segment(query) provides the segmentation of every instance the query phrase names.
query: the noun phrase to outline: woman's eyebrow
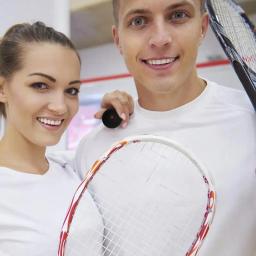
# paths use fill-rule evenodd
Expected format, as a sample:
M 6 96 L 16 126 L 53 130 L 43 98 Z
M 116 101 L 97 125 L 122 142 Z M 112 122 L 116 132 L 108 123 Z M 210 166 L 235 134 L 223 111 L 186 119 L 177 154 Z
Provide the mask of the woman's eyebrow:
M 28 75 L 31 76 L 41 76 L 45 78 L 46 78 L 52 82 L 56 82 L 56 79 L 49 75 L 43 73 L 37 72 L 36 73 L 32 73 Z
M 78 83 L 81 84 L 81 81 L 79 80 L 76 80 L 69 82 L 69 85 L 76 84 Z
M 57 80 L 51 76 L 40 72 L 35 72 L 37 73 L 32 73 L 28 75 L 31 76 L 41 76 L 45 78 L 46 78 L 52 82 L 56 82 Z M 78 83 L 81 84 L 81 81 L 79 80 L 76 80 L 69 82 L 69 85 L 76 84 Z

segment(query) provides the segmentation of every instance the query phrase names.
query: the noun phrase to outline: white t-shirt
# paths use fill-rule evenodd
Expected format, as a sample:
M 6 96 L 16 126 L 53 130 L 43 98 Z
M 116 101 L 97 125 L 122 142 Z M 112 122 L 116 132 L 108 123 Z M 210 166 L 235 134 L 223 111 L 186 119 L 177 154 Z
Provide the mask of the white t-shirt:
M 198 255 L 209 256 L 256 256 L 256 244 L 255 240 L 256 230 L 256 115 L 245 93 L 241 91 L 224 87 L 209 81 L 206 89 L 193 101 L 171 111 L 159 112 L 151 111 L 141 108 L 137 102 L 135 110 L 127 128 L 109 129 L 101 126 L 83 139 L 78 148 L 74 165 L 82 177 L 89 170 L 94 161 L 98 159 L 113 143 L 127 136 L 142 134 L 154 134 L 164 136 L 178 142 L 200 159 L 210 172 L 217 194 L 217 201 L 215 217 L 209 233 Z
M 62 161 L 58 161 L 48 158 L 50 166 L 48 171 L 43 175 L 38 175 L 20 172 L 0 166 L 0 256 L 26 256 L 30 255 L 37 256 L 56 256 L 58 247 L 60 233 L 63 222 L 75 191 L 80 182 L 80 180 L 77 175 L 69 165 Z

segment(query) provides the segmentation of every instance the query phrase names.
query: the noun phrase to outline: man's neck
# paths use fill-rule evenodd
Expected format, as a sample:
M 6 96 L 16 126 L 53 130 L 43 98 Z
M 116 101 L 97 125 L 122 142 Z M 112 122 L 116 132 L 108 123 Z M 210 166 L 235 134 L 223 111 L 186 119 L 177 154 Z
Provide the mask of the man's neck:
M 198 97 L 204 90 L 207 84 L 203 79 L 198 78 L 196 82 L 193 86 L 193 88 L 189 88 L 188 86 L 187 90 L 178 90 L 168 94 L 169 93 L 157 93 L 159 94 L 149 92 L 149 91 L 145 92 L 144 90 L 143 94 L 142 98 L 139 92 L 138 91 L 139 97 L 138 101 L 140 105 L 140 106 L 146 109 L 154 111 L 166 111 L 174 109 L 179 107 L 192 101 Z

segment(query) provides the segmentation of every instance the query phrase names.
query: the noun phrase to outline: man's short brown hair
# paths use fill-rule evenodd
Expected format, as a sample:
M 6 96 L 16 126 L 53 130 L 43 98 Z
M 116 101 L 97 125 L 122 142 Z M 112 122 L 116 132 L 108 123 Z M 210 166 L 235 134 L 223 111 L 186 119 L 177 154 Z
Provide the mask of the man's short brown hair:
M 113 11 L 113 15 L 116 26 L 118 24 L 119 18 L 118 19 L 119 13 L 118 15 L 119 11 L 119 0 L 112 0 Z

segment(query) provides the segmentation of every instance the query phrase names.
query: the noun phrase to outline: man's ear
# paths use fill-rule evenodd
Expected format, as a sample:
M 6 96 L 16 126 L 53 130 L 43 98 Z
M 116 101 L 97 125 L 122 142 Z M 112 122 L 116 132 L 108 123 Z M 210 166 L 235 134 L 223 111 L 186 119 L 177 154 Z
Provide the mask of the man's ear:
M 120 54 L 122 54 L 122 49 L 120 43 L 118 30 L 117 26 L 113 25 L 112 28 L 112 33 L 113 39 L 115 44 L 119 50 Z
M 208 30 L 209 24 L 209 17 L 207 13 L 205 12 L 202 16 L 201 32 L 201 38 L 202 38 L 201 40 L 202 42 L 205 37 Z
M 0 76 L 0 102 L 5 103 L 7 102 L 6 85 L 6 79 L 4 77 Z

